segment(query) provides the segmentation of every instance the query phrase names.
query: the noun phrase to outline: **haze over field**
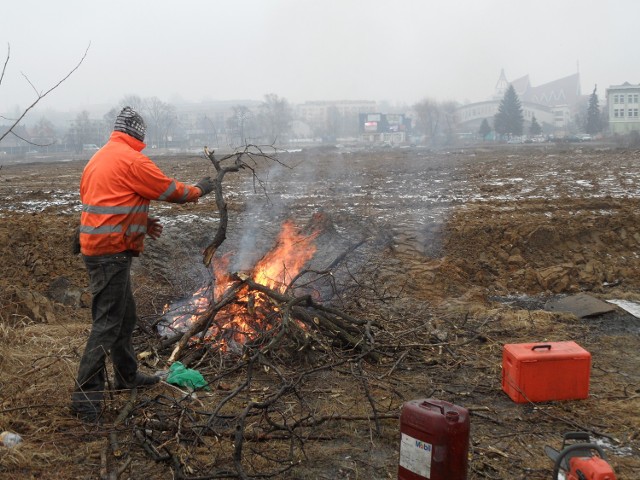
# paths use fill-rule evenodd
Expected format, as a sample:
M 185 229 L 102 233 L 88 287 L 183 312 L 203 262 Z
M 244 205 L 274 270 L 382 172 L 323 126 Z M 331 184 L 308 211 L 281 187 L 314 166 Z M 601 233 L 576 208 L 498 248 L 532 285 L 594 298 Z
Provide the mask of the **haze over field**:
M 90 44 L 87 56 L 79 70 L 48 98 L 42 107 L 69 110 L 116 104 L 124 95 L 156 96 L 166 102 L 216 100 L 262 99 L 266 93 L 275 93 L 293 103 L 315 100 L 371 100 L 412 104 L 425 98 L 462 101 L 481 101 L 490 96 L 503 67 L 510 81 L 528 73 L 534 86 L 580 71 L 583 93 L 589 93 L 597 83 L 600 96 L 610 84 L 640 83 L 640 72 L 630 41 L 640 14 L 640 2 L 633 0 L 568 0 L 564 1 L 460 0 L 455 2 L 416 0 L 397 2 L 377 0 L 235 0 L 231 2 L 195 0 L 173 1 L 162 0 L 58 1 L 21 0 L 4 3 L 0 20 L 0 58 L 4 59 L 10 43 L 10 58 L 0 89 L 0 113 L 27 107 L 36 95 L 23 73 L 39 92 L 48 89 L 73 68 Z

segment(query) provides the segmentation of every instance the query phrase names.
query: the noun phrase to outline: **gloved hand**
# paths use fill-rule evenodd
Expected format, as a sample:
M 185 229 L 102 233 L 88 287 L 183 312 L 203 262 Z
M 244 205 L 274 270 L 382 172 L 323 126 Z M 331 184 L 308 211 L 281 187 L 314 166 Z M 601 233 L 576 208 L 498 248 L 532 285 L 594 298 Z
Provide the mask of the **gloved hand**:
M 153 217 L 148 217 L 147 224 L 147 234 L 150 238 L 155 239 L 159 238 L 163 231 L 163 227 L 160 223 L 160 219 Z
M 199 188 L 202 192 L 200 196 L 202 196 L 206 195 L 211 192 L 214 188 L 215 184 L 213 180 L 210 176 L 206 176 L 201 179 L 195 186 Z

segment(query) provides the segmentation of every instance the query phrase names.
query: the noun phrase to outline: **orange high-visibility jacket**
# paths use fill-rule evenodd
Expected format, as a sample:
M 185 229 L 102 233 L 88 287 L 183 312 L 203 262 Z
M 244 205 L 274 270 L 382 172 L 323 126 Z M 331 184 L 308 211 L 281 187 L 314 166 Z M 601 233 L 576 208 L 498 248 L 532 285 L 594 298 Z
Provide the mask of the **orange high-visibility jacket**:
M 109 140 L 91 159 L 84 168 L 80 184 L 80 195 L 82 206 L 80 233 L 81 254 L 90 256 L 105 255 L 129 251 L 137 255 L 144 250 L 144 239 L 147 229 L 148 214 L 150 201 L 155 200 L 182 203 L 196 201 L 200 195 L 200 189 L 194 186 L 190 186 L 168 177 L 148 157 L 140 152 L 147 146 L 133 137 L 121 132 L 114 131 Z

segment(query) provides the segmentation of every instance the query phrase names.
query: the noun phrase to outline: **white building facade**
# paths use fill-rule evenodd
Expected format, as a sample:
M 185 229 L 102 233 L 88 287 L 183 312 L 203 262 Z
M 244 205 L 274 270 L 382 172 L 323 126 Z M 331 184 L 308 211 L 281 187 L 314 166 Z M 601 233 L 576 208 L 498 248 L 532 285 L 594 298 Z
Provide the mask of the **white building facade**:
M 633 131 L 640 131 L 640 84 L 634 85 L 625 82 L 624 84 L 616 86 L 610 86 L 607 90 L 607 101 L 609 117 L 609 127 L 612 134 L 627 134 Z

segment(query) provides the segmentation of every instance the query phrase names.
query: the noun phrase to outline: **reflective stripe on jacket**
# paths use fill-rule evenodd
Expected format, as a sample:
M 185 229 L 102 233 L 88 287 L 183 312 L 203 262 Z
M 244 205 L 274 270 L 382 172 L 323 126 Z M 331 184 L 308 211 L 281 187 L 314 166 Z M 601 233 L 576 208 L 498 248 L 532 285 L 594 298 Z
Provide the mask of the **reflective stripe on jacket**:
M 91 159 L 84 168 L 80 183 L 80 195 L 82 206 L 80 233 L 81 254 L 90 256 L 111 254 L 129 250 L 136 254 L 143 251 L 150 200 L 156 200 L 177 203 L 193 202 L 199 198 L 200 190 L 196 187 L 190 186 L 168 177 L 146 156 L 141 152 L 147 145 L 124 133 L 114 131 L 109 140 Z

